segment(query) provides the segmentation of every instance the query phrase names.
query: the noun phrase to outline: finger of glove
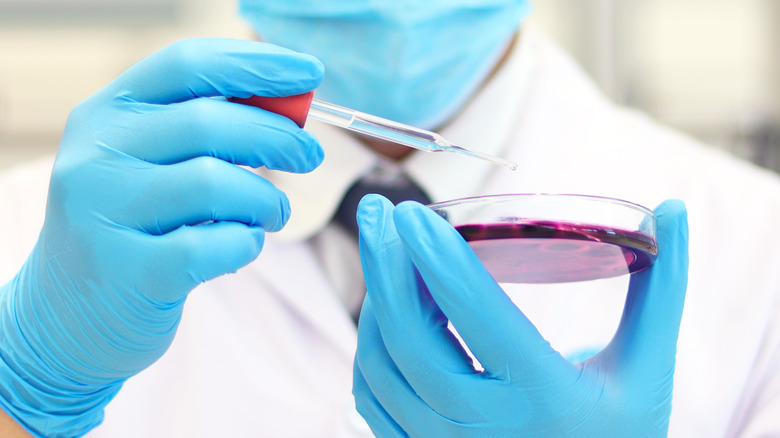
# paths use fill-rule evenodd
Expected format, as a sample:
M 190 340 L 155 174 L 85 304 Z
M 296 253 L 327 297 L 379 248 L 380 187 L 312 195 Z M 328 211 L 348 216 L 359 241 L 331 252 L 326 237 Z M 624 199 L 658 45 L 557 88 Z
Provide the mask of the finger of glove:
M 384 409 L 377 399 L 373 395 L 360 370 L 356 362 L 353 368 L 353 394 L 355 398 L 356 408 L 359 413 L 364 419 L 375 436 L 380 438 L 393 437 L 409 437 L 406 433 Z
M 125 194 L 127 199 L 113 220 L 127 227 L 142 230 L 150 234 L 165 234 L 184 225 L 194 225 L 211 221 L 232 221 L 261 227 L 268 231 L 279 231 L 286 223 L 291 212 L 287 196 L 265 179 L 245 169 L 214 158 L 203 157 L 173 165 L 156 167 L 147 174 L 139 174 L 130 180 L 131 190 Z
M 394 209 L 395 226 L 406 249 L 439 307 L 450 320 L 472 352 L 491 377 L 510 380 L 513 376 L 522 376 L 530 382 L 538 378 L 546 378 L 574 371 L 570 364 L 557 353 L 509 298 L 494 280 L 468 245 L 452 226 L 430 209 L 416 202 L 403 202 Z
M 193 226 L 185 226 L 162 236 L 148 236 L 152 241 L 147 250 L 151 257 L 158 261 L 148 276 L 137 281 L 142 284 L 141 291 L 150 295 L 151 299 L 163 304 L 180 302 L 197 285 L 228 273 L 233 273 L 258 257 L 264 244 L 265 232 L 262 228 L 249 226 L 235 222 L 215 222 Z
M 301 129 L 288 118 L 253 107 L 210 98 L 201 98 L 164 106 L 148 105 L 139 113 L 130 114 L 129 126 L 119 131 L 119 138 L 110 142 L 112 146 L 131 156 L 157 164 L 170 164 L 201 156 L 212 156 L 231 163 L 301 173 L 311 171 L 322 162 L 323 152 L 318 140 L 310 133 Z
M 358 209 L 357 218 L 360 230 L 360 252 L 368 295 L 378 310 L 375 315 L 383 341 L 394 363 L 417 394 L 436 411 L 449 418 L 469 418 L 471 412 L 462 412 L 460 404 L 453 401 L 470 395 L 461 393 L 468 380 L 478 379 L 471 359 L 448 327 L 448 321 L 436 304 L 406 253 L 402 243 L 395 229 L 392 216 L 393 206 L 388 200 L 378 195 L 367 195 L 362 199 Z
M 448 436 L 440 427 L 440 419 L 418 395 L 398 368 L 386 348 L 381 331 L 376 318 L 376 313 L 371 303 L 371 298 L 367 297 L 362 307 L 358 331 L 358 344 L 355 362 L 355 370 L 365 381 L 366 386 L 359 395 L 363 409 L 374 409 L 372 421 L 387 428 L 393 425 L 390 421 L 398 425 L 411 436 Z M 428 378 L 435 379 L 436 375 Z M 453 395 L 456 399 L 461 396 Z M 450 398 L 450 402 L 456 401 Z
M 248 97 L 252 95 L 269 96 L 287 96 L 305 93 L 317 87 L 322 79 L 324 67 L 316 58 L 262 42 L 217 38 L 202 38 L 179 41 L 151 55 L 133 66 L 115 80 L 107 89 L 112 95 L 121 96 L 130 101 L 163 104 L 179 102 L 199 97 L 219 96 L 234 97 Z
M 622 318 L 616 335 L 608 348 L 619 360 L 621 369 L 639 379 L 650 380 L 654 377 L 661 378 L 669 377 L 675 362 L 676 346 L 687 285 L 688 259 L 688 235 L 687 214 L 683 202 L 676 200 L 662 202 L 656 209 L 658 257 L 651 267 L 632 276 Z

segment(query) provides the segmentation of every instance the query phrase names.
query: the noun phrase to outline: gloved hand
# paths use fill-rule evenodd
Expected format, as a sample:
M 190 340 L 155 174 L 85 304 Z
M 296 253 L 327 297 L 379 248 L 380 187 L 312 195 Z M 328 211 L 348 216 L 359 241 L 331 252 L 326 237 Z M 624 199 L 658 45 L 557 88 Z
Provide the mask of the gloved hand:
M 141 61 L 71 112 L 53 170 L 44 225 L 36 246 L 18 275 L 0 291 L 0 406 L 31 431 L 45 436 L 78 436 L 100 423 L 103 409 L 127 379 L 156 361 L 172 343 L 187 294 L 200 283 L 240 268 L 259 256 L 265 232 L 282 229 L 290 213 L 287 197 L 266 180 L 239 165 L 302 172 L 312 171 L 322 161 L 323 151 L 315 138 L 286 118 L 252 107 L 229 102 L 217 96 L 286 96 L 310 91 L 320 83 L 324 68 L 315 58 L 263 43 L 222 39 L 180 41 Z
M 378 196 L 367 196 L 359 208 L 361 256 L 369 294 L 360 317 L 353 390 L 358 409 L 378 437 L 665 437 L 670 414 L 677 338 L 687 283 L 687 221 L 684 206 L 680 201 L 665 201 L 657 209 L 659 256 L 653 267 L 632 276 L 623 317 L 615 336 L 606 348 L 581 364 L 572 364 L 556 352 L 493 280 L 458 233 L 431 210 L 410 201 L 394 207 Z M 485 371 L 476 372 L 469 358 L 447 327 L 448 317 Z

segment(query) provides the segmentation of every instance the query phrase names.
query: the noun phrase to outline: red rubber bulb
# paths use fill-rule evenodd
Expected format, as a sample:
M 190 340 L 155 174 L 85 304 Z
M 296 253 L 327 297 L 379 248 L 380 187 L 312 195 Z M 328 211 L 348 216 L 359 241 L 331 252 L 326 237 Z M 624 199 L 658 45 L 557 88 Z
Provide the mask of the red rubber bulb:
M 233 97 L 229 99 L 230 101 L 257 107 L 286 117 L 295 122 L 299 127 L 303 128 L 305 124 L 310 106 L 313 99 L 314 90 L 303 94 L 281 97 L 252 96 L 247 98 L 241 98 Z

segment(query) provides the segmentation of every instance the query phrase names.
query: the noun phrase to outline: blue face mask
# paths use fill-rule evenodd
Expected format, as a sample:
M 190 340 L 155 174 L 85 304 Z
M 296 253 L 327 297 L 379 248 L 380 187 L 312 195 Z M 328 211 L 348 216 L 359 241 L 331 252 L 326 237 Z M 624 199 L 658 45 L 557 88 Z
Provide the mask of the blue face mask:
M 325 66 L 325 79 L 317 91 L 318 98 L 337 104 L 408 124 L 430 129 L 438 126 L 454 115 L 491 71 L 503 54 L 530 6 L 527 0 L 276 0 L 241 0 L 241 14 L 250 22 L 265 41 L 318 57 Z

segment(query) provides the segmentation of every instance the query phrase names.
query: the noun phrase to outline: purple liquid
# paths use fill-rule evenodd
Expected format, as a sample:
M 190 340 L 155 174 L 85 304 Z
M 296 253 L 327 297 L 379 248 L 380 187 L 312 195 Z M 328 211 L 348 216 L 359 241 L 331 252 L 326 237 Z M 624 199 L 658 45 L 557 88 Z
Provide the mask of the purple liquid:
M 651 265 L 657 256 L 656 240 L 640 233 L 596 226 L 548 221 L 529 221 L 525 222 L 465 225 L 455 227 L 472 248 L 497 282 L 524 283 L 560 283 L 609 278 L 639 271 Z

